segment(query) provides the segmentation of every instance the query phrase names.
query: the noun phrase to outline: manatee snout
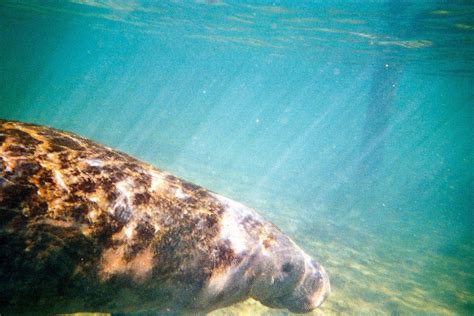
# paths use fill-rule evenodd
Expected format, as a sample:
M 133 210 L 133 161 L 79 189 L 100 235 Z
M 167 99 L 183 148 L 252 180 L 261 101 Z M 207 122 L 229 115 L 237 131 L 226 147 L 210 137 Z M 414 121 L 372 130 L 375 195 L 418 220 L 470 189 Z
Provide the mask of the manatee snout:
M 258 300 L 265 305 L 274 308 L 285 308 L 294 313 L 304 313 L 309 312 L 320 306 L 330 293 L 330 284 L 328 275 L 322 265 L 313 260 L 289 239 L 284 234 L 277 244 L 263 252 L 262 264 L 259 276 L 256 281 L 252 290 L 251 296 Z
M 330 293 L 330 284 L 328 276 L 324 268 L 318 263 L 313 260 L 309 260 L 306 264 L 307 264 L 306 270 L 301 281 L 294 289 L 292 295 L 288 296 L 286 306 L 291 312 L 298 313 L 304 313 L 309 312 L 321 305 Z

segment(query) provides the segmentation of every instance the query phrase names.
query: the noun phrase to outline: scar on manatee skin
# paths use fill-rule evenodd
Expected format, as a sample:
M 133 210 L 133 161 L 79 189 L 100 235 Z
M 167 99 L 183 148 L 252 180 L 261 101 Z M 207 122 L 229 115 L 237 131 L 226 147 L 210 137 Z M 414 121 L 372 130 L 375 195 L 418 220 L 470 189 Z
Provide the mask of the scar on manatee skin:
M 125 224 L 126 223 L 128 222 L 132 215 L 132 211 L 130 207 L 127 205 L 120 204 L 116 206 L 114 210 L 114 215 L 117 220 Z

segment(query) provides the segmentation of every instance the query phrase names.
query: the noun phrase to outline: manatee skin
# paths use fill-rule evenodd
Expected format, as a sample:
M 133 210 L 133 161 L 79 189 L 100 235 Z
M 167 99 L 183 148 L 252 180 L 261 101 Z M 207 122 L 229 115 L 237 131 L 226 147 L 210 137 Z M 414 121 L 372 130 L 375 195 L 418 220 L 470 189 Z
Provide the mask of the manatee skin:
M 0 120 L 0 314 L 97 312 L 134 313 L 166 311 L 187 312 L 206 312 L 244 300 L 251 297 L 270 307 L 285 308 L 293 312 L 308 312 L 320 305 L 330 291 L 329 279 L 322 266 L 315 262 L 276 227 L 262 218 L 250 208 L 175 177 L 129 156 L 73 134 L 42 126 L 18 122 Z

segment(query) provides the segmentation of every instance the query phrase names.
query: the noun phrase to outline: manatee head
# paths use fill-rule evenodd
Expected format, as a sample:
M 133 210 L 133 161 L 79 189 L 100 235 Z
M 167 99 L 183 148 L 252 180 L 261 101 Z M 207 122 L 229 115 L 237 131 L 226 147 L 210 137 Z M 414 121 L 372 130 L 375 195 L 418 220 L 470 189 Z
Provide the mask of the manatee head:
M 294 313 L 306 313 L 320 306 L 330 292 L 330 285 L 328 275 L 322 266 L 311 258 L 292 241 L 279 231 L 274 233 L 274 241 L 268 244 L 260 254 L 258 271 L 251 290 L 251 296 L 265 305 L 274 308 L 285 308 Z
M 308 312 L 320 306 L 330 291 L 329 279 L 323 267 L 312 259 L 288 237 L 272 224 L 266 221 L 253 210 L 241 204 L 218 195 L 213 194 L 223 207 L 219 240 L 227 242 L 234 253 L 241 259 L 234 262 L 228 267 L 222 271 L 218 269 L 213 272 L 210 280 L 204 291 L 201 300 L 203 306 L 207 306 L 208 310 L 229 305 L 242 300 L 249 296 L 269 307 L 286 309 L 296 313 Z

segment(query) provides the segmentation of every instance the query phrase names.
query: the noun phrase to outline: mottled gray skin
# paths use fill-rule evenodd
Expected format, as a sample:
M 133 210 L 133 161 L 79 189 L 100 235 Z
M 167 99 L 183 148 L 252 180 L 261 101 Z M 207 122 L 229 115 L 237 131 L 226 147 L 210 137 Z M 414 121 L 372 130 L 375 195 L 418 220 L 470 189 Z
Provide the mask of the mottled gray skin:
M 175 177 L 129 156 L 70 133 L 31 124 L 0 120 L 0 314 L 96 312 L 134 313 L 163 311 L 206 312 L 244 300 L 251 297 L 270 307 L 286 308 L 294 312 L 308 312 L 320 305 L 329 293 L 329 281 L 324 269 L 307 255 L 276 227 L 245 206 Z

